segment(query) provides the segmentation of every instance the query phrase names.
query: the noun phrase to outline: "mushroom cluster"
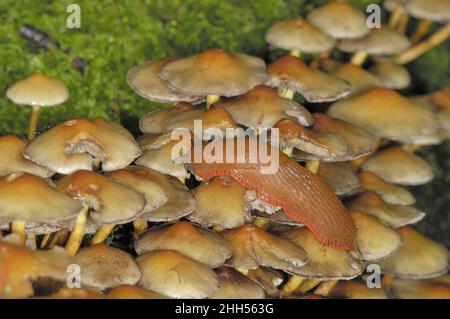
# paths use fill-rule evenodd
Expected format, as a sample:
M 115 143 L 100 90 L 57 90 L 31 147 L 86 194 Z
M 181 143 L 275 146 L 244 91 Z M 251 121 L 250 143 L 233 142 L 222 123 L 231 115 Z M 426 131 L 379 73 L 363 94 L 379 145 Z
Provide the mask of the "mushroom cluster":
M 433 178 L 432 168 L 415 152 L 423 145 L 436 145 L 450 137 L 450 91 L 447 87 L 427 95 L 407 97 L 396 91 L 409 86 L 412 78 L 403 65 L 449 36 L 450 11 L 443 8 L 448 1 L 386 1 L 386 9 L 393 11 L 388 24 L 370 30 L 364 14 L 344 1 L 333 1 L 311 11 L 307 17 L 278 22 L 265 33 L 269 45 L 290 52 L 268 65 L 257 57 L 216 48 L 184 57 L 175 57 L 141 63 L 128 71 L 127 80 L 131 88 L 144 99 L 172 105 L 148 113 L 138 121 L 142 136 L 132 136 L 123 126 L 103 119 L 70 119 L 37 135 L 36 131 L 39 107 L 60 104 L 69 98 L 68 89 L 60 81 L 38 73 L 13 85 L 6 94 L 14 103 L 34 106 L 28 142 L 9 135 L 0 138 L 0 298 L 248 298 L 450 298 L 448 248 L 420 234 L 411 226 L 425 217 L 425 213 L 413 206 L 416 200 L 406 187 L 425 184 Z M 369 288 L 366 267 L 375 265 L 380 269 L 381 287 Z M 410 40 L 404 33 L 408 16 L 425 20 Z M 421 41 L 431 20 L 446 24 L 436 35 Z M 111 236 L 118 229 L 129 232 L 127 242 L 111 245 Z M 256 152 L 278 160 L 275 170 L 261 173 L 269 165 L 262 156 L 254 156 Z M 335 51 L 354 53 L 347 64 L 334 59 Z M 72 288 L 67 274 L 73 271 L 79 276 L 71 277 L 79 288 Z M 189 139 L 180 146 L 180 133 L 189 133 Z M 204 157 L 195 159 L 197 149 Z

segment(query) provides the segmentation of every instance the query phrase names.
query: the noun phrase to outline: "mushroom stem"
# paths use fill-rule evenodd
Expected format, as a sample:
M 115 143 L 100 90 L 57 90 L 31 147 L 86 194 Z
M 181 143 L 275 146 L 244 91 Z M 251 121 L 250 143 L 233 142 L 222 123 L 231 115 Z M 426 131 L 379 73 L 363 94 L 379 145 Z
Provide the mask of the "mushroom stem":
M 50 240 L 54 238 L 55 235 L 56 237 L 56 232 L 52 232 L 54 233 L 49 233 L 45 234 L 40 244 L 40 248 L 43 249 L 47 248 L 47 247 L 50 242 Z
M 297 292 L 301 293 L 305 293 L 309 291 L 314 288 L 322 282 L 321 280 L 317 279 L 308 279 L 303 282 L 302 282 L 300 286 L 298 287 Z
M 294 49 L 289 52 L 290 55 L 295 57 L 300 58 L 301 54 L 301 51 L 297 49 Z
M 432 21 L 430 20 L 422 20 L 417 27 L 414 32 L 410 39 L 411 45 L 413 45 L 419 42 L 422 38 L 428 31 L 432 24 Z
M 65 242 L 67 239 L 69 235 L 69 231 L 67 229 L 63 229 L 55 233 L 55 234 L 49 243 L 47 247 L 49 250 L 57 245 L 62 246 Z
M 389 20 L 388 25 L 391 29 L 395 29 L 397 26 L 403 14 L 404 9 L 400 6 L 397 6 L 390 16 Z
M 249 270 L 247 269 L 241 268 L 237 268 L 235 269 L 244 275 L 247 276 L 249 272 Z
M 112 232 L 116 225 L 114 224 L 110 224 L 108 225 L 103 225 L 96 233 L 93 237 L 90 242 L 90 245 L 94 245 L 96 244 L 103 243 L 108 237 Z
M 321 283 L 314 291 L 314 293 L 320 295 L 325 296 L 329 295 L 329 294 L 334 286 L 338 283 L 338 280 L 328 280 L 326 281 Z
M 269 219 L 260 217 L 256 217 L 254 221 L 253 220 L 253 224 L 261 228 L 262 229 L 266 229 L 269 224 Z
M 32 108 L 32 112 L 29 125 L 28 134 L 28 140 L 33 140 L 35 136 L 35 131 L 37 130 L 40 112 L 40 107 L 38 106 L 33 106 Z
M 363 64 L 366 59 L 368 55 L 367 52 L 363 51 L 357 51 L 352 57 L 350 61 L 351 63 L 355 65 L 360 66 Z
M 281 97 L 292 100 L 294 96 L 294 91 L 290 89 L 284 88 L 279 88 L 278 92 Z
M 311 160 L 313 161 L 308 161 L 306 164 L 306 168 L 313 173 L 315 173 L 315 175 L 318 171 L 320 166 L 320 161 L 316 160 Z
M 36 236 L 34 233 L 27 233 L 26 238 L 25 245 L 26 247 L 34 250 L 37 249 Z
M 185 182 L 186 178 L 182 176 L 179 176 L 178 178 L 181 183 L 184 184 L 185 184 Z
M 136 238 L 138 237 L 148 229 L 148 224 L 147 220 L 143 219 L 137 219 L 133 221 L 134 231 L 134 235 Z
M 74 256 L 75 256 L 82 242 L 84 234 L 84 231 L 88 215 L 89 210 L 87 206 L 84 206 L 83 210 L 81 211 L 77 217 L 75 224 L 65 247 L 66 251 L 70 254 Z
M 20 238 L 20 241 L 22 245 L 25 245 L 26 239 L 26 222 L 21 220 L 15 220 L 12 222 L 11 229 L 12 233 L 18 234 Z
M 295 275 L 292 275 L 289 279 L 287 283 L 283 286 L 281 293 L 282 296 L 287 296 L 291 294 L 298 289 L 301 284 L 306 280 L 304 279 L 306 278 Z
M 225 230 L 224 227 L 217 225 L 216 225 L 212 227 L 213 231 L 218 232 L 223 232 Z
M 394 57 L 394 62 L 398 64 L 406 64 L 414 60 L 423 54 L 444 42 L 450 35 L 450 22 L 437 31 L 427 39 L 421 42 L 399 54 Z
M 290 157 L 292 157 L 293 151 L 293 147 L 284 146 L 286 147 L 282 147 L 281 150 L 283 153 Z
M 219 101 L 220 97 L 219 95 L 207 95 L 206 106 L 207 104 L 207 109 L 209 109 L 211 105 L 218 101 Z
M 398 25 L 396 29 L 397 29 L 398 32 L 403 33 L 405 32 L 409 21 L 409 16 L 405 14 L 403 14 Z

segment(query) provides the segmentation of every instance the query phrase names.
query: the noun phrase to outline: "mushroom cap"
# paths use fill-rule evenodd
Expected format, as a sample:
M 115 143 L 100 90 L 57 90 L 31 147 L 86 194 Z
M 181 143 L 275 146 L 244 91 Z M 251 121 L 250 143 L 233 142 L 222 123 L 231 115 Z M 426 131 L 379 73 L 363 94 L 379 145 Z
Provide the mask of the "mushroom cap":
M 335 39 L 323 33 L 310 24 L 309 22 L 301 18 L 292 19 L 281 21 L 270 27 L 266 34 L 265 38 L 268 43 L 274 47 L 289 51 L 294 50 L 298 50 L 305 53 L 318 53 L 332 50 L 336 43 Z
M 378 88 L 384 86 L 382 81 L 378 77 L 364 69 L 352 63 L 346 63 L 338 67 L 330 72 L 330 74 L 345 80 L 349 82 L 351 86 L 351 91 L 350 95 L 354 95 L 372 88 Z
M 325 73 L 319 70 L 310 68 L 301 60 L 293 56 L 286 56 L 277 60 L 266 69 L 269 76 L 266 84 L 273 87 L 285 88 L 293 90 L 301 94 L 309 102 L 324 102 L 337 100 L 349 94 L 351 90 L 351 86 L 347 81 Z
M 141 277 L 141 273 L 137 265 L 130 254 L 116 248 L 101 243 L 81 249 L 76 256 L 76 263 L 81 267 L 81 279 L 83 284 L 101 289 L 104 289 L 125 284 L 135 285 Z
M 21 105 L 27 105 L 43 107 L 48 107 L 64 103 L 69 97 L 69 93 L 67 87 L 60 80 L 38 73 L 34 73 L 26 78 L 15 83 L 7 90 L 6 95 L 13 103 Z
M 260 211 L 261 210 L 253 210 L 252 213 L 252 217 L 258 217 L 262 218 L 267 219 L 276 224 L 282 225 L 286 225 L 298 227 L 304 227 L 304 225 L 290 218 L 286 215 L 282 209 L 280 209 L 273 213 L 269 213 Z
M 387 182 L 375 174 L 369 171 L 363 171 L 358 174 L 358 177 L 361 184 L 359 189 L 362 191 L 371 190 L 377 192 L 382 198 L 386 202 L 390 204 L 397 205 L 413 205 L 416 201 L 414 196 L 406 189 L 397 186 Z
M 394 228 L 406 225 L 417 223 L 425 217 L 425 213 L 413 207 L 398 205 L 392 205 L 385 202 L 379 194 L 373 191 L 366 191 L 354 199 L 348 206 L 351 209 L 361 211 L 374 216 L 386 224 Z
M 388 299 L 388 297 L 383 289 L 379 288 L 368 288 L 367 284 L 358 279 L 347 281 L 340 281 L 333 287 L 328 296 L 332 298 L 358 299 Z
M 169 63 L 160 69 L 160 75 L 172 88 L 188 94 L 197 95 L 207 95 L 234 96 L 243 94 L 258 85 L 263 83 L 265 79 L 265 64 L 262 59 L 241 53 L 229 53 L 221 49 L 209 49 L 209 50 L 183 58 Z
M 75 218 L 82 209 L 82 205 L 77 201 L 67 196 L 46 181 L 36 176 L 25 173 L 14 173 L 4 177 L 0 177 L 0 222 L 10 222 L 14 220 L 21 220 L 33 224 L 39 224 L 46 223 L 58 225 L 63 224 L 69 220 Z
M 392 298 L 401 299 L 450 299 L 450 285 L 446 283 L 431 279 L 432 280 L 417 280 L 409 279 L 395 278 L 383 287 Z
M 231 246 L 224 238 L 210 230 L 198 227 L 186 221 L 182 221 L 171 225 L 167 225 L 151 229 L 143 234 L 135 241 L 134 245 L 136 252 L 140 255 L 157 250 L 174 250 L 178 251 L 186 256 L 213 268 L 223 265 L 228 258 L 232 255 L 233 251 Z
M 398 65 L 389 61 L 383 61 L 372 66 L 369 70 L 381 80 L 384 86 L 384 87 L 392 89 L 398 89 L 398 90 L 407 88 L 411 82 L 411 76 L 407 68 L 403 67 L 405 66 Z
M 129 222 L 142 213 L 146 203 L 143 195 L 135 190 L 123 184 L 96 173 L 88 171 L 80 170 L 68 176 L 64 177 L 57 182 L 57 188 L 72 197 L 83 202 L 91 208 L 90 217 L 95 222 L 99 224 L 121 224 Z
M 398 250 L 402 243 L 401 237 L 399 236 L 397 232 L 384 224 L 377 219 L 365 213 L 357 211 L 352 211 L 351 214 L 357 230 L 357 249 L 363 260 L 368 261 L 377 261 L 385 258 L 391 255 Z
M 282 272 L 271 269 L 269 268 L 259 267 L 253 270 L 249 270 L 247 276 L 260 285 L 264 289 L 268 296 L 281 296 L 278 288 L 282 283 L 284 279 Z
M 360 183 L 353 167 L 350 162 L 346 162 L 328 163 L 324 162 L 320 164 L 317 174 L 336 194 L 342 196 L 351 193 L 360 186 Z
M 11 135 L 0 136 L 0 154 L 2 154 L 0 158 L 0 176 L 5 176 L 14 173 L 22 172 L 32 174 L 40 177 L 45 178 L 51 177 L 54 173 L 50 170 L 44 167 L 38 165 L 22 156 L 22 153 L 26 146 L 26 142 L 18 138 Z
M 402 8 L 404 5 L 404 3 L 408 0 L 384 0 L 383 3 L 383 7 L 389 12 L 390 12 L 394 11 L 397 7 L 401 6 Z
M 157 109 L 147 114 L 139 120 L 139 127 L 142 132 L 146 134 L 161 134 L 167 132 L 166 124 L 171 117 L 177 114 L 190 110 L 194 110 L 192 104 L 182 102 L 168 108 Z
M 406 50 L 410 45 L 408 38 L 402 33 L 387 27 L 383 27 L 379 28 L 373 28 L 368 35 L 362 38 L 342 40 L 338 42 L 337 47 L 344 52 L 354 53 L 359 51 L 363 51 L 371 55 L 392 55 Z
M 106 298 L 113 299 L 168 299 L 168 297 L 155 292 L 143 289 L 133 285 L 121 285 L 111 289 L 106 292 Z
M 256 128 L 270 128 L 278 121 L 283 118 L 290 118 L 294 119 L 303 126 L 308 126 L 313 123 L 313 119 L 308 110 L 301 105 L 292 100 L 287 99 L 280 97 L 275 89 L 262 85 L 256 87 L 244 95 L 229 100 L 216 102 L 213 107 L 220 107 L 226 110 L 233 118 L 236 123 L 249 127 Z
M 63 288 L 60 289 L 55 293 L 48 295 L 44 297 L 40 297 L 40 299 L 65 299 L 63 300 L 72 299 L 102 299 L 103 295 L 94 291 L 88 290 L 89 289 L 61 287 Z
M 130 166 L 124 169 L 112 172 L 106 173 L 106 176 L 135 190 L 144 195 L 146 203 L 144 210 L 145 214 L 151 212 L 168 202 L 168 195 L 163 187 L 158 184 L 155 180 L 153 171 L 147 168 L 138 166 Z
M 233 179 L 228 177 L 215 177 L 208 181 L 201 184 L 193 190 L 193 194 L 197 203 L 196 209 L 188 218 L 192 221 L 200 224 L 205 227 L 218 226 L 225 228 L 234 228 L 244 224 L 250 217 L 250 205 L 245 199 L 246 189 Z
M 152 101 L 167 103 L 177 103 L 182 101 L 196 104 L 205 101 L 206 97 L 205 96 L 191 95 L 171 89 L 168 85 L 159 75 L 159 73 L 162 67 L 169 63 L 177 60 L 179 58 L 171 57 L 157 61 L 148 61 L 141 64 L 137 65 L 130 69 L 127 75 L 127 81 L 131 88 L 139 95 Z
M 137 142 L 140 147 L 143 151 L 149 150 L 153 150 L 161 148 L 163 146 L 168 144 L 172 139 L 172 134 L 173 133 L 169 132 L 168 133 L 158 134 L 149 134 L 143 135 L 137 138 Z
M 25 157 L 60 174 L 70 174 L 78 170 L 93 170 L 93 157 L 99 159 L 102 163 L 102 170 L 109 171 L 120 169 L 129 165 L 136 158 L 141 154 L 141 150 L 131 134 L 121 125 L 101 119 L 97 119 L 92 121 L 84 119 L 74 119 L 63 123 L 45 132 L 28 144 L 23 153 Z
M 148 253 L 137 258 L 136 261 L 140 268 L 142 273 L 142 277 L 139 283 L 142 287 L 168 296 L 174 298 L 187 298 L 198 299 L 207 298 L 213 296 L 218 287 L 218 279 L 216 274 L 208 267 L 176 251 L 170 250 L 161 250 Z
M 307 228 L 300 228 L 282 233 L 282 237 L 296 244 L 304 249 L 308 257 L 308 263 L 302 267 L 298 267 L 290 272 L 303 277 L 325 280 L 338 279 L 351 279 L 361 274 L 364 270 L 364 266 L 362 262 L 355 257 L 353 252 L 334 249 L 329 247 L 323 246 Z
M 16 245 L 0 240 L 0 261 L 2 277 L 2 281 L 0 287 L 0 296 L 3 298 L 25 298 L 33 295 L 33 282 L 40 278 L 48 278 L 59 281 L 65 282 L 67 278 L 67 266 L 74 263 L 74 258 L 67 253 L 64 249 L 57 247 L 50 250 L 32 250 L 22 246 Z
M 235 268 L 251 269 L 255 269 L 262 266 L 294 272 L 307 263 L 307 256 L 304 250 L 297 245 L 289 241 L 271 234 L 252 224 L 247 224 L 237 228 L 223 232 L 222 235 L 229 241 L 233 248 L 234 252 L 233 256 L 229 259 L 227 263 Z
M 221 267 L 216 270 L 219 282 L 219 287 L 211 298 L 212 299 L 265 299 L 265 293 L 262 287 L 252 280 L 238 271 L 232 268 L 228 267 Z
M 376 174 L 384 180 L 391 183 L 405 185 L 422 185 L 431 181 L 434 175 L 432 170 L 425 160 L 416 155 L 406 151 L 399 147 L 391 147 L 382 151 L 378 152 L 364 163 L 362 167 L 362 171 L 369 171 Z
M 422 135 L 434 134 L 438 128 L 437 122 L 432 112 L 424 108 L 414 104 L 393 90 L 381 88 L 374 88 L 335 103 L 328 109 L 327 114 L 331 117 L 356 124 L 366 129 L 373 134 L 377 136 L 399 141 Z
M 379 264 L 383 273 L 391 274 L 397 277 L 403 278 L 422 279 L 437 277 L 448 272 L 449 266 L 449 253 L 446 247 L 423 236 L 411 227 L 402 227 L 396 230 L 402 238 L 403 244 L 397 252 L 383 261 L 379 262 Z
M 405 8 L 408 14 L 416 18 L 421 19 L 435 21 L 445 23 L 450 21 L 450 2 L 447 0 L 426 0 L 428 1 L 420 0 L 409 0 L 405 2 Z
M 367 26 L 366 17 L 363 13 L 346 2 L 334 1 L 314 9 L 307 17 L 308 21 L 324 33 L 338 39 L 343 39 L 360 38 L 367 34 L 370 30 Z

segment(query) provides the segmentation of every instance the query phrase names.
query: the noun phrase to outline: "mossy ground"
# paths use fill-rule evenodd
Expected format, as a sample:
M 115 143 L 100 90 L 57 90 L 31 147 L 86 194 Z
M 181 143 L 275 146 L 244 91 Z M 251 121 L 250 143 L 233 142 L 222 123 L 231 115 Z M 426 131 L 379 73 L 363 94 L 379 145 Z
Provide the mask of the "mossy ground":
M 209 0 L 146 0 L 120 1 L 104 0 L 100 1 L 82 0 L 74 1 L 81 6 L 81 29 L 67 29 L 66 24 L 66 8 L 73 0 L 52 1 L 48 0 L 1 0 L 0 5 L 0 88 L 0 135 L 9 134 L 25 137 L 30 109 L 14 105 L 6 99 L 4 92 L 14 82 L 36 71 L 55 76 L 64 81 L 70 89 L 71 98 L 65 105 L 43 110 L 40 124 L 41 131 L 67 119 L 78 117 L 94 118 L 101 117 L 120 122 L 137 135 L 137 119 L 149 111 L 164 105 L 147 101 L 135 95 L 126 83 L 126 72 L 135 64 L 152 59 L 158 59 L 174 55 L 185 55 L 212 47 L 245 52 L 263 57 L 268 61 L 282 53 L 276 50 L 270 50 L 264 40 L 264 32 L 275 21 L 308 13 L 314 6 L 328 2 L 324 0 L 302 0 L 229 0 L 225 1 Z M 436 172 L 436 179 L 429 185 L 412 189 L 418 197 L 418 206 L 429 214 L 418 227 L 427 234 L 444 242 L 450 247 L 449 228 L 450 186 L 450 142 L 434 148 L 426 148 L 421 152 L 432 164 Z M 412 94 L 428 92 L 449 84 L 449 41 L 408 66 L 414 76 L 414 85 L 405 93 Z M 70 59 L 59 51 L 44 52 L 31 45 L 21 38 L 17 30 L 24 24 L 30 24 L 48 33 L 65 48 L 70 48 L 72 53 L 90 61 L 90 65 L 83 75 L 71 66 Z M 363 9 L 369 4 L 381 2 L 372 0 L 353 0 L 352 3 Z M 418 21 L 412 21 L 408 29 L 413 29 Z

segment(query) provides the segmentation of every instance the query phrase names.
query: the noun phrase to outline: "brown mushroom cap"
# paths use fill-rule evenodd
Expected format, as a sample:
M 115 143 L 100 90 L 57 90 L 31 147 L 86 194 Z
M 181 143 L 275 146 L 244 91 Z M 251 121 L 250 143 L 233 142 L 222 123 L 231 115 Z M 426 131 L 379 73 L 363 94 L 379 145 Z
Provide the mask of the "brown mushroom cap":
M 121 285 L 111 289 L 106 292 L 106 298 L 115 299 L 168 299 L 168 297 L 152 291 L 145 290 L 136 286 L 132 285 Z
M 136 252 L 140 255 L 157 250 L 174 250 L 178 251 L 186 256 L 211 267 L 215 268 L 224 264 L 226 259 L 228 259 L 233 253 L 231 245 L 223 238 L 212 231 L 198 227 L 186 221 L 182 221 L 171 225 L 163 226 L 151 229 L 143 234 L 136 240 L 134 245 Z
M 310 126 L 313 122 L 312 117 L 308 110 L 301 105 L 292 100 L 287 99 L 280 97 L 275 89 L 262 85 L 256 87 L 242 96 L 232 99 L 215 103 L 213 107 L 220 107 L 226 110 L 233 118 L 236 122 L 247 127 L 258 128 L 270 128 L 278 121 L 283 118 L 293 118 L 299 123 L 304 126 Z
M 218 226 L 225 228 L 234 228 L 244 224 L 249 219 L 250 207 L 249 203 L 245 199 L 246 189 L 231 178 L 227 177 L 217 177 L 205 182 L 204 182 L 193 190 L 193 194 L 196 200 L 197 204 L 195 211 L 188 217 L 191 221 L 198 223 L 205 227 Z
M 280 293 L 278 287 L 283 283 L 284 279 L 282 272 L 274 270 L 269 268 L 260 267 L 253 270 L 249 270 L 247 276 L 260 285 L 264 290 L 268 296 L 280 296 Z
M 405 8 L 408 13 L 415 18 L 428 20 L 440 22 L 445 23 L 450 21 L 450 2 L 446 0 L 426 0 L 428 1 L 420 0 L 409 0 L 405 2 Z
M 433 279 L 425 280 L 418 280 L 395 278 L 388 283 L 383 286 L 383 287 L 388 293 L 392 298 L 401 299 L 450 299 L 450 284 L 438 281 Z
M 67 196 L 46 181 L 36 176 L 25 173 L 15 173 L 4 177 L 0 177 L 0 222 L 10 222 L 13 220 L 21 220 L 31 224 L 27 227 L 31 227 L 42 224 L 62 225 L 69 220 L 75 218 L 82 209 L 82 205 L 77 201 Z
M 391 183 L 405 185 L 420 185 L 425 184 L 432 180 L 433 176 L 433 172 L 431 168 L 424 159 L 418 156 L 410 153 L 398 147 L 391 147 L 379 152 L 365 162 L 362 168 L 363 171 L 369 171 L 374 173 L 386 181 Z
M 352 211 L 351 214 L 357 230 L 357 248 L 363 260 L 368 261 L 376 261 L 388 257 L 398 250 L 402 243 L 401 238 L 398 233 L 375 218 L 367 214 L 356 211 Z
M 140 270 L 130 254 L 116 248 L 101 243 L 89 247 L 83 248 L 79 251 L 76 257 L 76 263 L 80 266 L 81 270 L 80 276 L 83 284 L 101 289 L 104 289 L 126 284 L 134 285 L 138 282 L 141 276 Z
M 325 73 L 316 69 L 309 68 L 304 62 L 297 58 L 292 56 L 286 56 L 277 60 L 268 67 L 267 71 L 269 78 L 266 84 L 270 86 L 275 87 L 290 89 L 303 95 L 308 102 L 324 102 L 337 100 L 349 94 L 351 90 L 350 84 L 344 80 Z
M 7 90 L 6 95 L 10 100 L 16 104 L 23 105 L 28 105 L 44 107 L 48 107 L 64 103 L 69 97 L 69 93 L 67 87 L 60 80 L 38 73 L 34 73 L 23 80 L 17 82 Z
M 90 216 L 94 222 L 101 224 L 121 224 L 129 222 L 142 213 L 146 203 L 144 195 L 125 185 L 93 172 L 80 170 L 73 174 L 60 179 L 57 183 L 57 188 L 75 199 L 82 201 L 91 208 Z
M 446 247 L 423 236 L 411 227 L 402 227 L 396 230 L 402 238 L 403 244 L 397 252 L 388 258 L 379 263 L 382 272 L 392 274 L 397 277 L 403 278 L 422 279 L 436 277 L 446 273 L 449 268 L 449 253 Z
M 153 111 L 147 114 L 139 120 L 139 125 L 140 129 L 143 133 L 148 134 L 160 134 L 168 132 L 166 125 L 169 119 L 176 114 L 190 110 L 194 110 L 194 108 L 191 104 L 187 103 L 181 102 L 169 108 L 159 109 Z
M 368 288 L 367 284 L 358 279 L 347 281 L 339 281 L 333 288 L 329 293 L 329 297 L 334 298 L 357 299 L 388 299 L 388 297 L 382 288 Z
M 282 237 L 296 244 L 301 247 L 306 251 L 308 258 L 308 263 L 302 267 L 298 267 L 293 271 L 288 271 L 303 277 L 325 280 L 338 279 L 351 279 L 361 274 L 364 270 L 363 263 L 355 257 L 355 252 L 339 250 L 324 246 L 315 238 L 311 231 L 304 227 L 282 233 Z
M 54 173 L 48 169 L 38 165 L 31 161 L 26 159 L 21 155 L 26 146 L 26 142 L 18 138 L 11 135 L 0 136 L 0 176 L 4 176 L 8 175 L 12 173 L 22 172 L 32 174 L 44 178 L 51 177 Z
M 81 169 L 89 170 L 93 170 L 93 156 L 102 162 L 102 169 L 106 171 L 116 170 L 127 166 L 137 157 L 141 154 L 141 150 L 130 133 L 125 128 L 118 124 L 101 119 L 97 119 L 92 121 L 83 119 L 74 119 L 63 123 L 45 132 L 32 141 L 24 150 L 23 155 L 27 158 L 60 174 L 69 174 Z
M 347 81 L 351 84 L 351 95 L 359 93 L 372 88 L 376 88 L 383 87 L 383 83 L 378 77 L 362 68 L 352 63 L 347 63 L 337 67 L 330 74 L 343 79 Z
M 360 186 L 360 183 L 353 167 L 350 162 L 346 162 L 328 163 L 324 162 L 320 164 L 317 174 L 337 195 L 345 195 L 351 193 Z
M 226 267 L 221 267 L 216 270 L 218 277 L 219 283 L 219 287 L 211 298 L 212 299 L 265 299 L 265 294 L 263 288 L 252 280 L 242 274 L 238 271 L 232 268 Z
M 374 88 L 337 102 L 332 105 L 327 112 L 328 116 L 356 124 L 366 129 L 373 134 L 377 136 L 400 141 L 416 136 L 425 135 L 436 133 L 438 129 L 438 125 L 431 111 L 412 103 L 393 90 L 381 88 Z
M 159 149 L 165 145 L 167 145 L 172 139 L 172 134 L 170 131 L 169 133 L 159 134 L 149 134 L 143 135 L 137 138 L 137 142 L 140 147 L 143 151 Z
M 310 24 L 309 22 L 301 18 L 292 19 L 281 21 L 270 27 L 265 36 L 267 42 L 274 47 L 290 51 L 293 50 L 298 50 L 305 53 L 318 53 L 332 50 L 336 43 L 335 39 L 323 33 Z
M 223 232 L 222 234 L 232 245 L 234 253 L 230 260 L 227 263 L 236 268 L 251 269 L 255 269 L 261 266 L 265 266 L 290 272 L 294 272 L 304 266 L 307 261 L 307 256 L 303 249 L 290 241 L 277 237 L 252 224 L 248 224 L 234 229 Z
M 61 289 L 60 289 L 55 293 L 48 295 L 44 297 L 40 297 L 40 299 L 65 299 L 63 300 L 72 299 L 101 299 L 104 297 L 101 294 L 87 289 L 62 287 Z
M 398 205 L 392 205 L 385 202 L 383 200 L 379 194 L 373 191 L 366 191 L 353 200 L 349 205 L 350 209 L 361 211 L 374 216 L 388 225 L 394 228 L 406 225 L 417 223 L 425 217 L 425 213 L 422 212 L 414 207 Z
M 384 86 L 384 87 L 392 89 L 398 89 L 398 90 L 407 88 L 411 82 L 411 76 L 407 68 L 388 61 L 384 61 L 376 64 L 369 69 L 369 70 L 381 80 Z
M 360 38 L 367 34 L 370 30 L 367 26 L 366 17 L 363 13 L 346 2 L 334 1 L 317 8 L 310 13 L 307 18 L 309 22 L 326 34 L 338 39 L 355 38 Z
M 362 38 L 342 40 L 338 42 L 337 47 L 344 52 L 350 52 L 354 53 L 359 51 L 363 51 L 371 55 L 392 55 L 403 51 L 409 47 L 410 43 L 408 39 L 404 34 L 385 26 L 384 27 L 371 29 L 370 33 Z
M 229 53 L 221 49 L 212 49 L 174 61 L 167 64 L 161 69 L 160 76 L 168 82 L 169 86 L 179 91 L 194 95 L 207 95 L 234 96 L 243 94 L 258 85 L 263 83 L 265 79 L 265 64 L 262 59 L 241 53 Z
M 218 279 L 216 274 L 211 269 L 204 265 L 185 256 L 177 251 L 169 250 L 160 250 L 151 252 L 141 256 L 136 259 L 143 275 L 139 283 L 142 287 L 168 296 L 174 298 L 194 298 L 192 299 L 207 298 L 213 296 L 218 287 Z
M 162 67 L 169 63 L 177 60 L 179 58 L 171 57 L 157 61 L 148 61 L 141 64 L 137 65 L 130 69 L 127 75 L 127 81 L 131 88 L 139 95 L 147 99 L 158 102 L 167 103 L 187 102 L 196 104 L 205 101 L 206 96 L 196 96 L 187 94 L 171 89 L 165 81 L 160 78 L 159 73 Z

